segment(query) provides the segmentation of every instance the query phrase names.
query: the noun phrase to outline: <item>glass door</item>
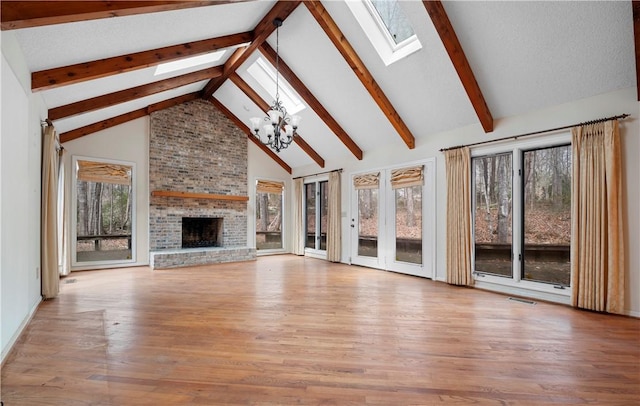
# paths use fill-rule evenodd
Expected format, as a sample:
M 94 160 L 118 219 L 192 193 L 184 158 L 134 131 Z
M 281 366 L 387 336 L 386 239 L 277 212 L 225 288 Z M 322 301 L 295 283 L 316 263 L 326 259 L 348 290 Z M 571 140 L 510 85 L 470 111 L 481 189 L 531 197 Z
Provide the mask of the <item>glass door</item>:
M 354 175 L 352 179 L 353 188 L 352 197 L 352 203 L 353 211 L 350 225 L 352 246 L 351 263 L 376 268 L 383 268 L 380 258 L 384 247 L 381 243 L 380 236 L 383 235 L 384 219 L 380 217 L 382 203 L 380 189 L 380 172 Z
M 305 251 L 310 254 L 322 257 L 326 256 L 328 220 L 328 180 L 309 182 L 304 185 L 305 219 Z

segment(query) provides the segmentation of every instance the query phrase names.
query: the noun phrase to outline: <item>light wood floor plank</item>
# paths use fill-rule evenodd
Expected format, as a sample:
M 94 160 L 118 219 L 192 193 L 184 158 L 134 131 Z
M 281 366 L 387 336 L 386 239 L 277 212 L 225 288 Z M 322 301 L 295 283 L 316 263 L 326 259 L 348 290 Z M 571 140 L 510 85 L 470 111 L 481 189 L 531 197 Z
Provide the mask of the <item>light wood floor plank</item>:
M 506 300 L 505 296 L 393 273 L 286 255 L 266 257 L 250 262 L 153 271 L 145 267 L 73 273 L 63 281 L 60 298 L 42 304 L 2 368 L 1 396 L 6 405 L 422 405 L 445 404 L 507 405 L 572 404 L 624 405 L 640 404 L 640 319 L 593 313 L 546 303 L 531 305 Z

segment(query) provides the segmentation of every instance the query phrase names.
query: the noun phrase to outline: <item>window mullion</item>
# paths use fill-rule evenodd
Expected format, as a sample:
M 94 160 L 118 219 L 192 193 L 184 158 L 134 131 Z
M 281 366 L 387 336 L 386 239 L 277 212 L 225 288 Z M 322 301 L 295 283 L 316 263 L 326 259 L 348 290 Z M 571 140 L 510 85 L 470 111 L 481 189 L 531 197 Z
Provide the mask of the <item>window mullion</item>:
M 523 201 L 524 197 L 523 188 L 523 168 L 522 151 L 516 148 L 513 151 L 512 161 L 513 159 L 512 194 L 512 230 L 513 280 L 520 283 L 522 274 L 522 264 L 524 225 Z

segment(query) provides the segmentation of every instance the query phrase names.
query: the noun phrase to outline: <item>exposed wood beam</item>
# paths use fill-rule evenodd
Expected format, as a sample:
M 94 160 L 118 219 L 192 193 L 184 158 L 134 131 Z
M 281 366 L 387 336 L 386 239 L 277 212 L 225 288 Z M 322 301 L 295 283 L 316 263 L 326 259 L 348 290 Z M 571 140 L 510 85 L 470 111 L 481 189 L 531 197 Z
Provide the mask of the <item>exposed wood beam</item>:
M 236 2 L 240 0 L 202 1 L 82 1 L 18 1 L 4 0 L 0 3 L 1 9 L 1 29 L 6 30 L 33 27 L 56 24 L 106 18 L 118 17 L 146 13 L 166 11 Z
M 279 67 L 279 72 L 293 88 L 305 101 L 334 133 L 359 161 L 363 159 L 363 152 L 359 147 L 324 107 L 320 102 L 289 67 L 283 59 L 279 57 L 278 65 Z M 276 64 L 276 52 L 266 41 L 261 44 L 259 49 L 268 60 L 275 66 Z
M 253 39 L 253 35 L 250 31 L 226 36 L 176 45 L 140 52 L 55 68 L 32 73 L 32 91 L 40 91 L 122 73 L 149 67 L 187 57 L 210 52 L 220 49 L 249 42 Z
M 640 101 L 640 0 L 633 0 L 632 4 L 633 10 L 635 51 L 636 71 L 637 97 L 638 101 Z
M 255 27 L 253 31 L 253 42 L 245 48 L 238 49 L 234 55 L 225 63 L 223 75 L 210 81 L 203 90 L 202 97 L 207 100 L 222 84 L 226 79 L 238 69 L 241 64 L 245 62 L 250 55 L 271 35 L 276 28 L 273 23 L 274 19 L 277 18 L 284 20 L 297 8 L 301 1 L 297 0 L 298 1 L 279 0 Z
M 485 132 L 492 132 L 494 127 L 493 118 L 471 68 L 457 36 L 442 4 L 439 0 L 423 0 L 423 4 L 433 23 L 468 96 L 475 111 Z
M 190 101 L 200 98 L 200 92 L 194 92 L 176 97 L 156 103 L 150 105 L 146 108 L 148 115 L 156 111 L 162 110 Z
M 104 108 L 161 92 L 204 80 L 221 75 L 223 70 L 219 67 L 214 67 L 207 69 L 144 85 L 88 99 L 55 108 L 49 110 L 48 117 L 52 120 L 54 120 Z
M 92 124 L 73 130 L 66 132 L 60 134 L 60 142 L 63 143 L 86 136 L 93 133 L 113 127 L 138 118 L 146 116 L 147 112 L 146 108 L 143 108 L 127 113 L 96 123 Z
M 305 5 L 348 64 L 403 140 L 410 149 L 415 148 L 415 138 L 375 80 L 371 74 L 335 22 L 319 0 L 310 0 L 304 2 Z
M 228 78 L 242 91 L 264 112 L 268 111 L 270 108 L 269 104 L 243 80 L 237 73 L 234 73 Z M 301 136 L 297 135 L 293 139 L 320 167 L 324 168 L 325 164 L 324 160 Z
M 245 124 L 219 101 L 213 97 L 209 97 L 208 100 L 213 104 L 224 114 L 240 128 L 246 134 L 249 139 L 268 155 L 286 171 L 290 174 L 292 173 L 292 168 L 288 165 L 275 153 L 269 148 L 260 142 L 255 136 L 252 132 L 250 128 Z

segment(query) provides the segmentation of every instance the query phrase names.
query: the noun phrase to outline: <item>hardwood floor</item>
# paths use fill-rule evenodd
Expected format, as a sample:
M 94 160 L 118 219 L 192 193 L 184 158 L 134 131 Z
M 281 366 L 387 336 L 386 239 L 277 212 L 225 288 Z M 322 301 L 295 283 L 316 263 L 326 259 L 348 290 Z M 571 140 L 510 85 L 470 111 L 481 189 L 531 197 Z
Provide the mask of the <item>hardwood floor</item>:
M 593 313 L 545 303 L 531 305 L 507 300 L 506 296 L 393 273 L 286 255 L 260 258 L 256 261 L 157 271 L 135 268 L 74 273 L 63 281 L 60 298 L 42 304 L 2 368 L 1 395 L 5 405 L 422 405 L 445 404 L 509 405 L 570 404 L 624 405 L 640 404 L 640 319 Z

